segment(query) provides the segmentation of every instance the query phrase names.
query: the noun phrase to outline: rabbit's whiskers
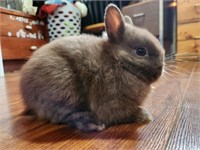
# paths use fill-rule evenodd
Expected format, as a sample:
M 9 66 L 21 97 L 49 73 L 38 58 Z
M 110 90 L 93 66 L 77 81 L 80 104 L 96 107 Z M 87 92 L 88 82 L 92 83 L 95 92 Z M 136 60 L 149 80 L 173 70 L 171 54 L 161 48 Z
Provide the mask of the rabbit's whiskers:
M 165 56 L 165 61 L 166 63 L 181 62 L 195 61 L 199 61 L 200 59 L 200 54 L 196 53 L 189 53 L 185 51 L 185 52 L 180 53 L 176 54 L 176 53 L 169 54 Z
M 165 56 L 164 65 L 163 73 L 161 77 L 161 78 L 165 78 L 165 79 L 169 77 L 172 77 L 176 75 L 186 75 L 191 73 L 190 71 L 186 69 L 179 65 L 179 63 L 186 63 L 192 61 L 199 61 L 200 59 L 200 54 L 194 53 L 189 53 L 186 51 L 184 52 L 176 54 L 178 53 L 175 53 L 169 54 Z

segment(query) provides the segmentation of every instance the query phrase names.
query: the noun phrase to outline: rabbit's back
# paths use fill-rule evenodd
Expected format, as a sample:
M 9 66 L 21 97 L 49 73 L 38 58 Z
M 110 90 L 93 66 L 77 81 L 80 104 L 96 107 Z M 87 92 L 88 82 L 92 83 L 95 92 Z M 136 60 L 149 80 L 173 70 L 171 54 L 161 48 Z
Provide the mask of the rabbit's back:
M 84 76 L 88 78 L 88 74 L 94 73 L 96 67 L 98 68 L 98 56 L 101 50 L 99 45 L 103 42 L 100 38 L 88 35 L 82 35 L 77 38 L 76 36 L 72 37 L 62 38 L 46 45 L 37 50 L 30 59 L 24 66 L 22 70 L 21 87 L 22 96 L 23 96 L 25 104 L 31 109 L 34 110 L 38 117 L 47 119 L 56 118 L 55 123 L 58 118 L 58 116 L 53 117 L 53 113 L 49 113 L 49 110 L 53 111 L 55 108 L 62 112 L 62 111 L 66 111 L 66 107 L 73 108 L 77 107 L 84 102 L 80 101 L 84 98 L 89 87 L 86 86 L 82 87 L 81 84 L 87 80 Z

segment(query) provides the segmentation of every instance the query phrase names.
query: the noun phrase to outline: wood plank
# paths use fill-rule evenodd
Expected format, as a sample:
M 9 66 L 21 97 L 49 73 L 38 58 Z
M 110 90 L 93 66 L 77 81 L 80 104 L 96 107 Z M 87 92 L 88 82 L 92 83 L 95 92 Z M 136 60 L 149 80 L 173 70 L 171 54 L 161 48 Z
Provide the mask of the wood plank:
M 200 40 L 200 22 L 196 22 L 194 23 L 182 24 L 178 25 L 177 31 L 178 35 L 176 36 L 178 36 L 178 40 L 190 40 L 197 39 L 199 38 Z
M 172 128 L 173 128 L 173 123 L 175 120 L 176 113 L 178 112 L 180 103 L 181 103 L 183 95 L 184 95 L 186 86 L 188 83 L 188 77 L 189 79 L 191 73 L 190 72 L 191 68 L 193 68 L 193 64 L 187 63 L 180 63 L 182 64 L 168 65 L 169 68 L 173 68 L 173 72 L 169 71 L 170 75 L 164 75 L 168 78 L 167 79 L 161 80 L 158 86 L 157 84 L 155 90 L 150 96 L 151 101 L 146 101 L 148 102 L 147 107 L 151 106 L 152 111 L 150 112 L 154 112 L 153 117 L 154 115 L 154 121 L 151 127 L 146 128 L 145 130 L 139 133 L 141 137 L 142 141 L 140 141 L 137 147 L 139 149 L 145 149 L 147 150 L 152 149 L 156 149 L 160 150 L 164 149 L 165 146 L 170 133 Z M 183 66 L 188 69 L 187 70 L 183 69 Z M 179 72 L 177 73 L 174 72 Z
M 199 122 L 200 118 L 200 100 L 199 102 L 200 94 L 200 67 L 199 62 L 197 62 L 196 67 L 193 72 L 192 74 L 191 81 L 189 85 L 186 93 L 183 100 L 179 114 L 177 117 L 177 122 L 173 125 L 175 126 L 173 130 L 172 131 L 167 148 L 168 150 L 177 149 L 183 150 L 194 149 L 200 149 L 200 126 Z
M 170 76 L 166 79 L 162 79 L 154 85 L 155 87 L 154 91 L 149 95 L 143 107 L 147 107 L 154 117 L 154 121 L 146 125 L 131 124 L 117 125 L 98 133 L 82 133 L 76 130 L 63 125 L 58 125 L 46 123 L 38 120 L 34 120 L 29 117 L 21 116 L 20 113 L 24 107 L 20 95 L 18 85 L 19 87 L 19 72 L 6 74 L 6 78 L 0 78 L 0 88 L 3 93 L 0 93 L 2 105 L 0 105 L 0 118 L 3 119 L 0 123 L 1 128 L 0 133 L 0 145 L 2 149 L 66 149 L 70 150 L 84 149 L 88 150 L 99 149 L 111 150 L 122 149 L 140 149 L 145 150 L 156 149 L 160 150 L 165 148 L 172 131 L 174 123 L 176 122 L 176 116 L 177 112 L 180 112 L 180 106 L 181 106 L 183 97 L 190 80 L 188 80 L 191 76 L 191 71 L 194 66 L 193 62 L 188 63 L 183 63 L 172 65 L 173 71 L 182 72 L 174 75 L 172 71 Z
M 93 25 L 89 25 L 84 28 L 83 31 L 87 33 L 103 33 L 101 32 L 105 30 L 105 23 L 103 22 L 100 23 L 98 23 Z
M 178 23 L 183 23 L 188 22 L 199 21 L 200 19 L 200 0 L 178 0 L 177 2 L 177 4 L 178 2 L 177 7 Z
M 177 42 L 177 53 L 187 53 L 185 52 L 190 53 L 196 53 L 200 54 L 200 39 L 196 40 L 192 40 L 180 41 Z

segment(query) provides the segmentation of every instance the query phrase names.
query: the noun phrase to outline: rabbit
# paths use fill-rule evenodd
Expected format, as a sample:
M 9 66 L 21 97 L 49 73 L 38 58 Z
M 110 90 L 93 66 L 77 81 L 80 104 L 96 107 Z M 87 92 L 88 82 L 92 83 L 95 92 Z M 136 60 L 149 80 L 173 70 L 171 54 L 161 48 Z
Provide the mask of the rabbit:
M 109 4 L 105 10 L 105 26 L 107 38 L 98 37 L 94 35 L 82 34 L 77 36 L 63 37 L 55 40 L 43 46 L 34 52 L 31 57 L 22 68 L 21 73 L 20 88 L 25 108 L 25 114 L 33 115 L 37 118 L 51 123 L 60 124 L 65 124 L 71 127 L 76 128 L 84 132 L 94 132 L 101 131 L 113 125 L 133 123 L 147 123 L 152 120 L 152 116 L 145 108 L 141 107 L 143 102 L 151 90 L 151 84 L 158 80 L 162 74 L 163 68 L 165 51 L 157 39 L 147 30 L 134 26 L 131 18 L 127 16 L 123 16 L 121 12 L 117 6 L 113 4 Z

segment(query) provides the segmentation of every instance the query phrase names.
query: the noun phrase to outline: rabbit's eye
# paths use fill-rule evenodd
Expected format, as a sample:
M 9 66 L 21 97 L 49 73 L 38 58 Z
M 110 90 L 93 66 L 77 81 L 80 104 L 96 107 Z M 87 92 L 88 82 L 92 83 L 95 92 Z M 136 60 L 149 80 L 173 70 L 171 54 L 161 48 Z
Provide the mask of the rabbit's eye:
M 143 47 L 140 47 L 136 48 L 136 54 L 139 56 L 145 56 L 147 53 L 146 49 Z

